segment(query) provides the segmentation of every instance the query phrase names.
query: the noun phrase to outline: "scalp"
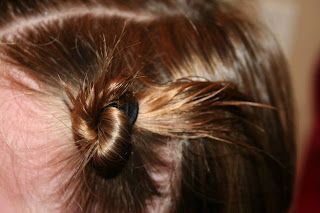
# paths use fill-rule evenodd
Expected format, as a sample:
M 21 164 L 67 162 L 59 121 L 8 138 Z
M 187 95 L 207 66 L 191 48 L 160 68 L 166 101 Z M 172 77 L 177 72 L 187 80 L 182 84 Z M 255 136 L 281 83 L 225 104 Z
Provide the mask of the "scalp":
M 25 212 L 52 211 L 57 207 L 55 204 L 56 200 L 51 198 L 52 192 L 61 184 L 61 180 L 52 177 L 60 167 L 53 166 L 53 161 L 62 160 L 64 152 L 60 152 L 61 147 L 66 148 L 64 140 L 71 136 L 71 131 L 55 131 L 60 128 L 58 119 L 52 110 L 52 103 L 47 105 L 30 91 L 21 90 L 17 87 L 12 86 L 13 81 L 9 81 L 5 74 L 6 72 L 10 71 L 10 76 L 15 78 L 15 80 L 34 89 L 38 88 L 38 84 L 13 66 L 0 62 L 0 129 L 0 186 L 1 190 L 0 195 L 0 204 L 2 211 L 7 208 L 12 209 L 7 212 L 20 212 L 22 208 Z M 68 125 L 66 120 L 65 125 Z

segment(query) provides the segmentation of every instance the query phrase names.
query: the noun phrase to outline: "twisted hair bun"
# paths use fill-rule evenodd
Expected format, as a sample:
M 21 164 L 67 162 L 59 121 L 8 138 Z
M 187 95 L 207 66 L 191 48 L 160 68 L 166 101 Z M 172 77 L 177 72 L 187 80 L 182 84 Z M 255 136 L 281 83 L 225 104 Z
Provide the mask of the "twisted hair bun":
M 132 92 L 129 91 L 130 81 L 130 77 L 126 76 L 121 76 L 110 80 L 106 72 L 85 87 L 82 86 L 78 94 L 75 98 L 68 91 L 68 95 L 73 105 L 71 112 L 71 118 L 73 129 L 74 138 L 78 148 L 85 158 L 84 165 L 94 167 L 98 174 L 106 178 L 110 178 L 116 176 L 122 169 L 126 165 L 126 161 L 129 159 L 131 147 L 131 133 L 132 127 L 137 116 L 137 102 L 134 97 Z

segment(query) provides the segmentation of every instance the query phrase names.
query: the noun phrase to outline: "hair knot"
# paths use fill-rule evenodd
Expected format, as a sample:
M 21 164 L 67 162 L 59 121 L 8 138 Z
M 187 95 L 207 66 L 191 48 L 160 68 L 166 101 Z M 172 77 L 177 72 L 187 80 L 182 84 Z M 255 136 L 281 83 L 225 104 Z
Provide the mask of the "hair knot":
M 121 75 L 115 76 L 111 76 L 106 72 L 85 86 L 81 87 L 76 97 L 66 90 L 69 97 L 73 105 L 71 112 L 71 119 L 73 127 L 74 138 L 77 146 L 81 154 L 85 159 L 85 166 L 93 167 L 97 173 L 106 178 L 111 178 L 116 176 L 125 166 L 130 156 L 131 150 L 131 132 L 138 116 L 139 106 L 138 102 L 133 93 L 129 88 L 133 79 L 129 76 Z

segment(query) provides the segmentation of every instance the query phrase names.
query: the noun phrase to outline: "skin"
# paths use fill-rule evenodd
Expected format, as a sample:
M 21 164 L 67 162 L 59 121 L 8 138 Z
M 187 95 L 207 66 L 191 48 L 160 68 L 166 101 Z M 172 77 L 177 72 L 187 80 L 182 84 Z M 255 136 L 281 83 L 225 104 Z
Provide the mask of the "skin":
M 50 134 L 49 130 L 55 120 L 53 114 L 31 95 L 26 92 L 12 89 L 12 84 L 2 76 L 0 78 L 1 85 L 0 92 L 0 187 L 0 212 L 52 212 L 50 208 L 56 205 L 49 204 L 50 198 L 50 193 L 58 185 L 56 179 L 50 179 L 50 175 L 55 171 L 51 166 L 48 166 L 53 155 L 51 150 L 60 143 L 55 134 Z M 34 88 L 39 86 L 20 72 L 13 71 L 15 77 L 25 83 Z M 1 63 L 0 68 L 1 73 L 14 69 Z

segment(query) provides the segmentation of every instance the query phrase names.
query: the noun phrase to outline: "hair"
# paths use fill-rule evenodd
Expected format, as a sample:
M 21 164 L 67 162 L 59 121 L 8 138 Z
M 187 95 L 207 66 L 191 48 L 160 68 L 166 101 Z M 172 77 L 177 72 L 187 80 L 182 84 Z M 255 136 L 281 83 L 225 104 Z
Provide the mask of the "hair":
M 31 91 L 34 99 L 40 99 L 57 118 L 67 115 L 61 122 L 53 121 L 57 128 L 50 130 L 54 135 L 63 132 L 71 137 L 60 138 L 67 141 L 58 149 L 52 151 L 57 157 L 59 152 L 63 152 L 65 157 L 45 166 L 58 168 L 52 177 L 60 183 L 59 188 L 50 195 L 61 211 L 88 212 L 145 212 L 161 206 L 163 212 L 286 212 L 291 200 L 295 155 L 293 131 L 293 117 L 286 62 L 276 42 L 271 33 L 229 2 L 214 0 L 210 1 L 174 0 L 140 1 L 95 0 L 49 1 L 40 0 L 10 1 L 0 2 L 0 39 L 1 59 L 36 82 L 39 87 L 33 87 L 16 79 L 10 72 L 2 73 L 16 89 Z M 129 105 L 139 109 L 135 124 L 125 110 Z M 64 119 L 71 121 L 63 123 Z

